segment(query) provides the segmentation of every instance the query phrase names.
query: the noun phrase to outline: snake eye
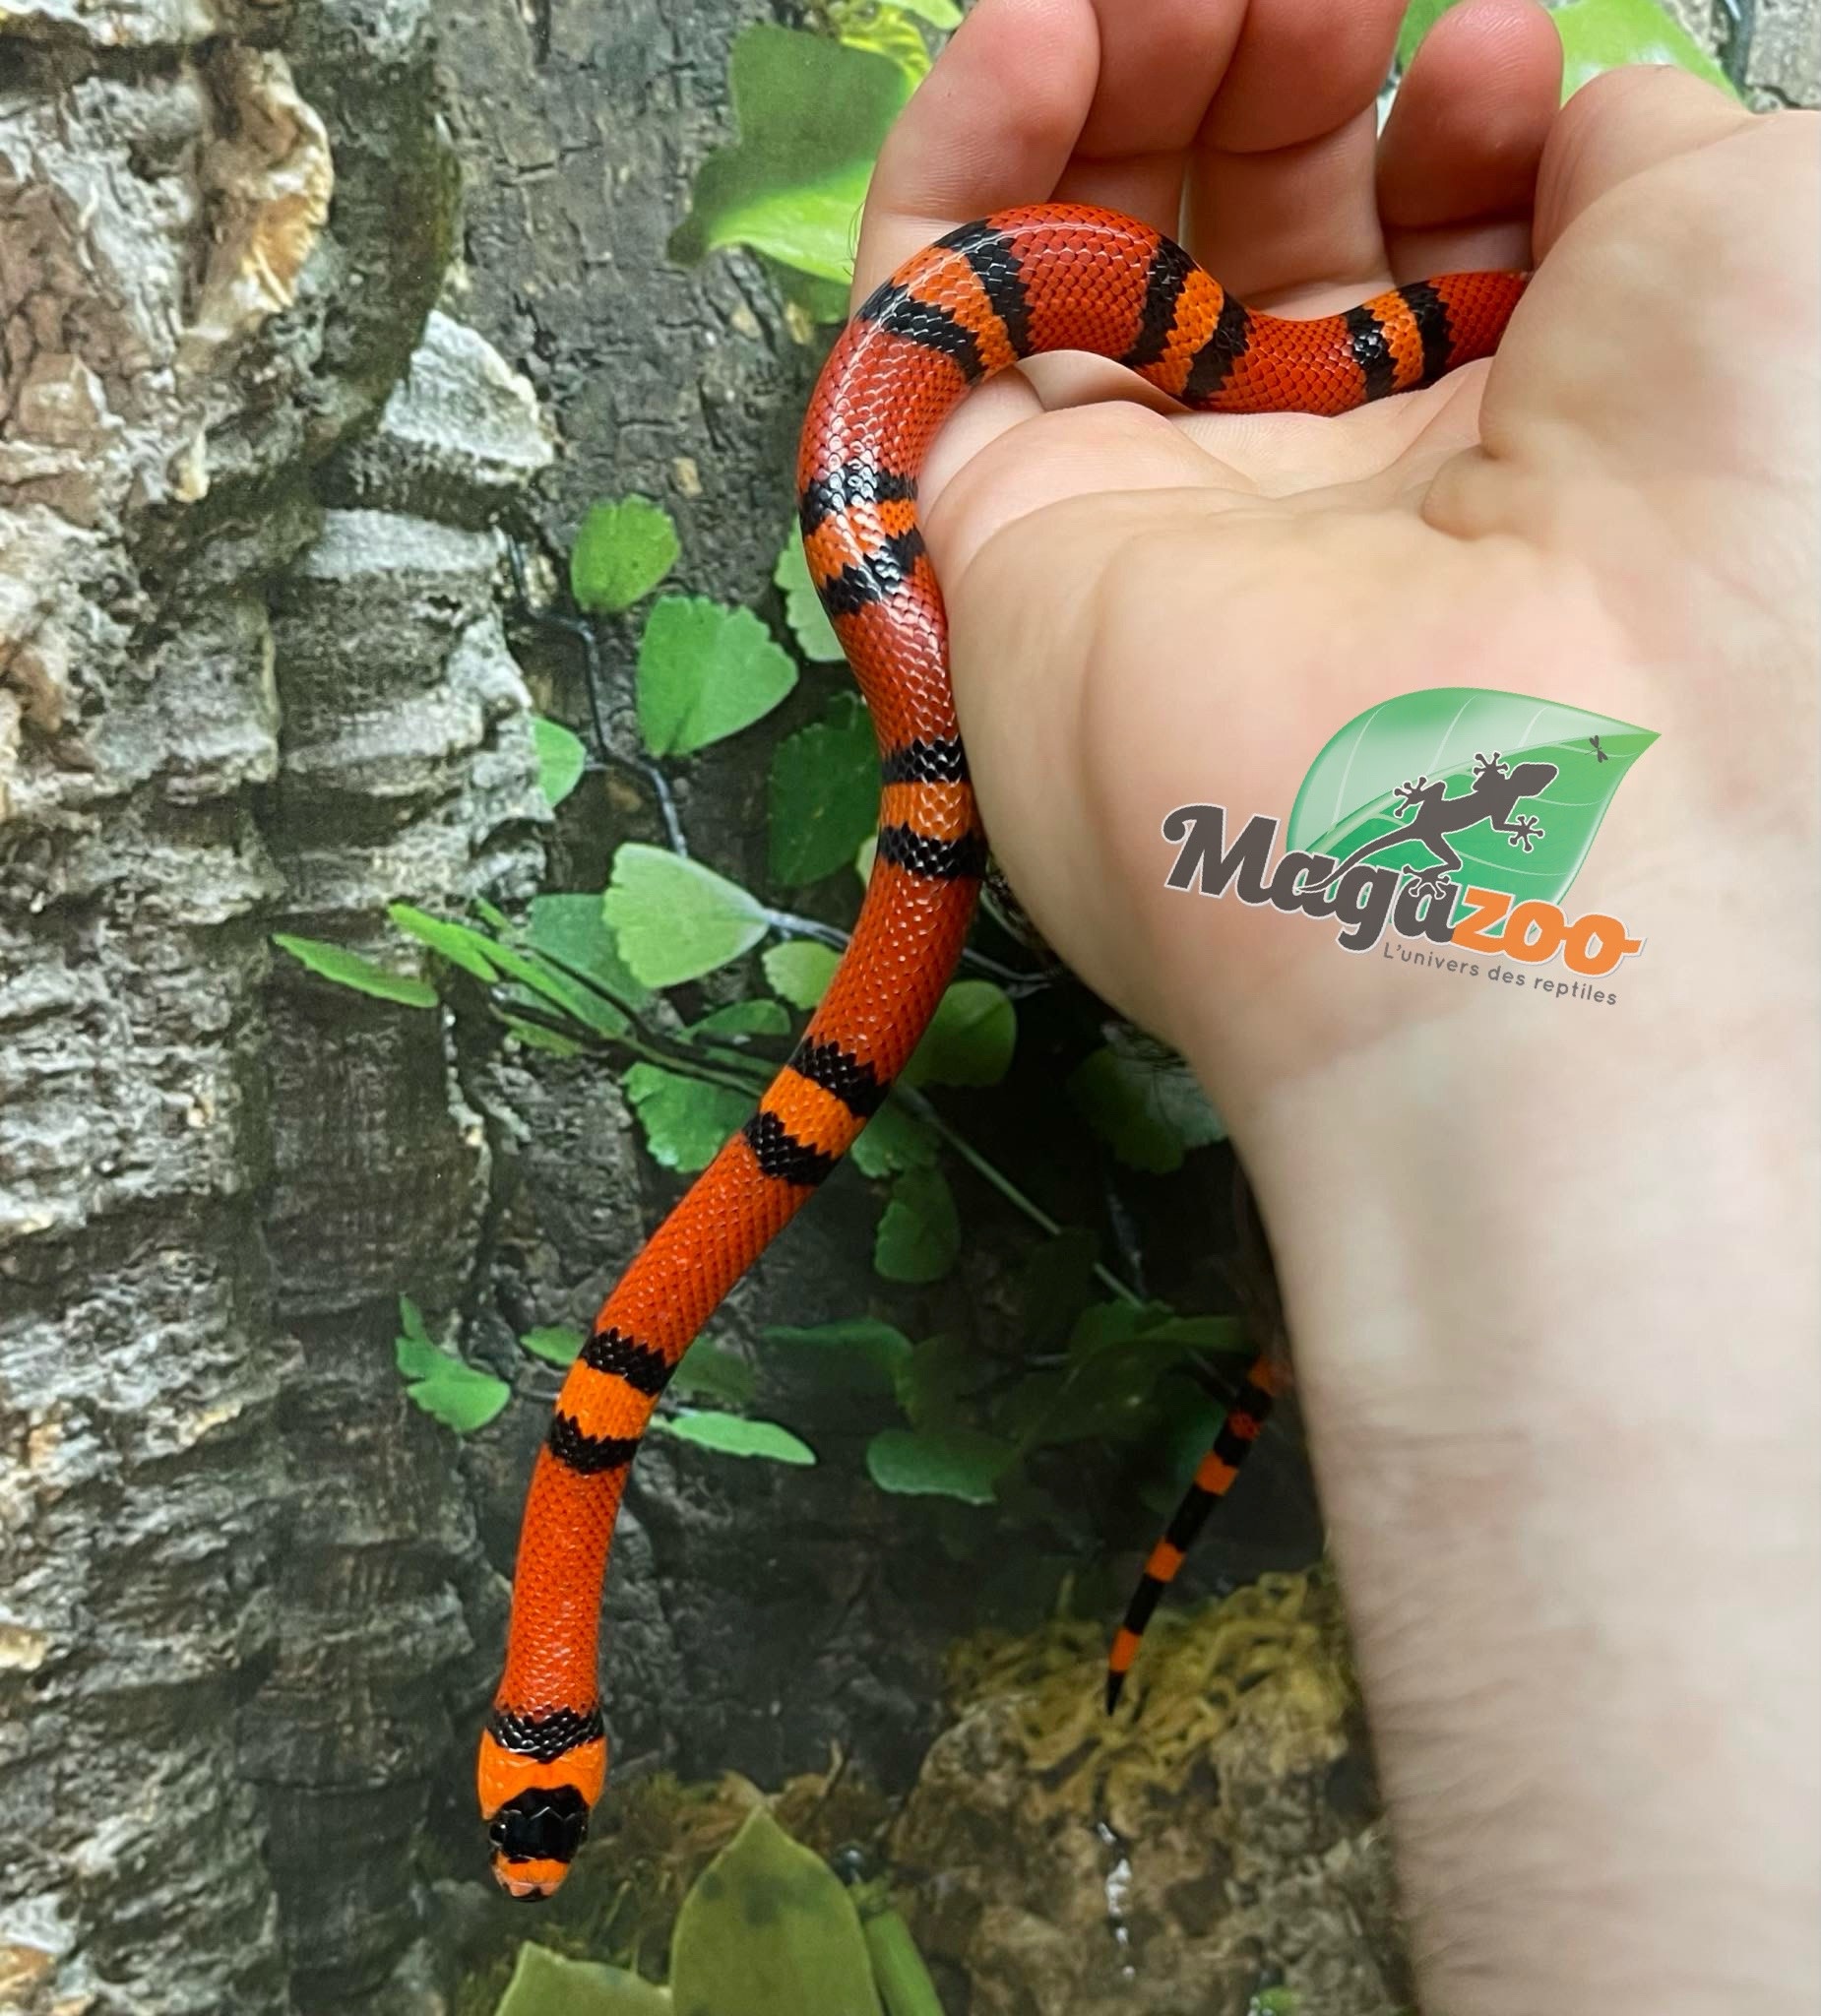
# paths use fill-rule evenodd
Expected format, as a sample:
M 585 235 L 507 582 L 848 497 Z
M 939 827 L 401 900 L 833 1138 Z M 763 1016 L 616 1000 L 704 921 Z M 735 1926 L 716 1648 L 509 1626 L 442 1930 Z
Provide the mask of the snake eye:
M 572 1786 L 528 1789 L 501 1806 L 488 1825 L 488 1837 L 495 1849 L 508 1860 L 571 1862 L 588 1832 L 589 1807 L 581 1793 Z

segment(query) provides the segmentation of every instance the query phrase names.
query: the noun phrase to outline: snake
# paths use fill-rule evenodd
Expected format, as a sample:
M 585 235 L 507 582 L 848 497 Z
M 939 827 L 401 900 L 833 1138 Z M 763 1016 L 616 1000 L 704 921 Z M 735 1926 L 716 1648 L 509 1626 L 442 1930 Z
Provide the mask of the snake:
M 909 258 L 861 305 L 835 340 L 808 406 L 795 468 L 799 522 L 809 572 L 865 700 L 880 751 L 881 790 L 875 860 L 851 936 L 802 1037 L 746 1120 L 654 1231 L 603 1303 L 561 1386 L 529 1487 L 518 1548 L 505 1668 L 480 1741 L 475 1780 L 496 1881 L 515 1899 L 547 1897 L 565 1878 L 607 1780 L 607 1741 L 598 1682 L 599 1617 L 610 1544 L 636 1451 L 669 1376 L 712 1313 L 826 1178 L 881 1104 L 926 1030 L 959 962 L 988 856 L 951 688 L 945 608 L 918 520 L 918 476 L 937 429 L 974 385 L 1039 352 L 1085 351 L 1115 360 L 1183 407 L 1200 411 L 1336 413 L 1423 385 L 1494 348 L 1526 282 L 1521 273 L 1458 273 L 1401 285 L 1344 312 L 1296 320 L 1249 310 L 1169 237 L 1134 219 L 1089 205 L 1049 203 L 1004 210 L 954 230 Z M 1112 1654 L 1114 1696 L 1146 1619 L 1209 1506 L 1229 1486 L 1279 1383 L 1269 1359 L 1261 1357 L 1147 1572 Z

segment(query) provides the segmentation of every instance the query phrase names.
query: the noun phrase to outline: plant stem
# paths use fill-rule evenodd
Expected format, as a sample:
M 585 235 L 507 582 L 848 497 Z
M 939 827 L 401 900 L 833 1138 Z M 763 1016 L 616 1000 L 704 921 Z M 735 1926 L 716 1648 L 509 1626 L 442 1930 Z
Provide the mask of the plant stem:
M 956 1154 L 1037 1227 L 1051 1236 L 1061 1236 L 1063 1227 L 1018 1187 L 1016 1183 L 953 1128 L 920 1092 L 903 1086 L 894 1094 L 937 1134 Z M 1113 1295 L 1134 1305 L 1142 1305 L 1143 1298 L 1130 1285 L 1097 1261 L 1092 1272 Z

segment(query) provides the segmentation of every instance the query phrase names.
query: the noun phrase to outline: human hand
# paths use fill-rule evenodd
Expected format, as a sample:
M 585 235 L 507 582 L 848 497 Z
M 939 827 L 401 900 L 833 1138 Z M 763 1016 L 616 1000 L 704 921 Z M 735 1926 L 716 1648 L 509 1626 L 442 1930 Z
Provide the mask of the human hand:
M 1681 72 L 1637 70 L 1602 79 L 1558 112 L 1559 48 L 1546 13 L 1523 0 L 1476 0 L 1447 14 L 1421 48 L 1379 142 L 1373 105 L 1403 8 L 1394 0 L 1336 9 L 1308 0 L 1181 0 L 1136 8 L 1079 0 L 983 0 L 908 109 L 884 152 L 867 209 L 856 295 L 923 241 L 993 208 L 1054 196 L 1122 208 L 1172 233 L 1248 304 L 1289 314 L 1332 312 L 1389 284 L 1452 269 L 1539 265 L 1496 360 L 1344 417 L 1181 415 L 1114 365 L 1048 357 L 976 393 L 939 439 L 920 487 L 927 538 L 950 611 L 957 697 L 993 850 L 1037 924 L 1084 977 L 1201 1065 L 1241 1133 L 1278 1085 L 1411 1027 L 1472 1011 L 1466 1055 L 1478 1059 L 1498 997 L 1431 987 L 1419 1001 L 1396 971 L 1335 975 L 1332 940 L 1233 905 L 1190 905 L 1163 890 L 1162 813 L 1188 801 L 1286 814 L 1303 771 L 1330 734 L 1376 701 L 1427 685 L 1462 683 L 1542 695 L 1651 726 L 1663 738 L 1627 786 L 1587 876 L 1602 907 L 1647 928 L 1660 1000 L 1749 951 L 1780 904 L 1745 861 L 1763 830 L 1810 831 L 1803 766 L 1769 776 L 1766 747 L 1812 740 L 1813 596 L 1802 591 L 1813 497 L 1790 424 L 1814 400 L 1812 120 L 1756 120 Z

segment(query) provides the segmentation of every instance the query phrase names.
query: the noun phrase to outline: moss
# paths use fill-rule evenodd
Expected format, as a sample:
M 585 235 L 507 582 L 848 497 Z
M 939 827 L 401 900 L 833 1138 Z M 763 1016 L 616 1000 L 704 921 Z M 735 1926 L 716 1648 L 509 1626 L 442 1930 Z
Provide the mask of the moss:
M 1133 1709 L 1108 1717 L 1102 1710 L 1104 1632 L 1099 1623 L 1059 1618 L 1023 1637 L 985 1631 L 960 1644 L 951 1655 L 949 1676 L 954 1706 L 962 1714 L 997 1699 L 1013 1704 L 1010 1726 L 1033 1775 L 1030 1796 L 1040 1810 L 1105 1820 L 1123 1835 L 1142 1832 L 1141 1812 L 1154 1796 L 1174 1794 L 1214 1758 L 1216 1748 L 1240 1715 L 1270 1707 L 1260 1731 L 1270 1760 L 1285 1773 L 1304 1764 L 1311 1734 L 1341 1730 L 1357 1701 L 1338 1597 L 1325 1566 L 1304 1573 L 1265 1575 L 1216 1605 L 1160 1615 L 1149 1630 L 1132 1686 Z

